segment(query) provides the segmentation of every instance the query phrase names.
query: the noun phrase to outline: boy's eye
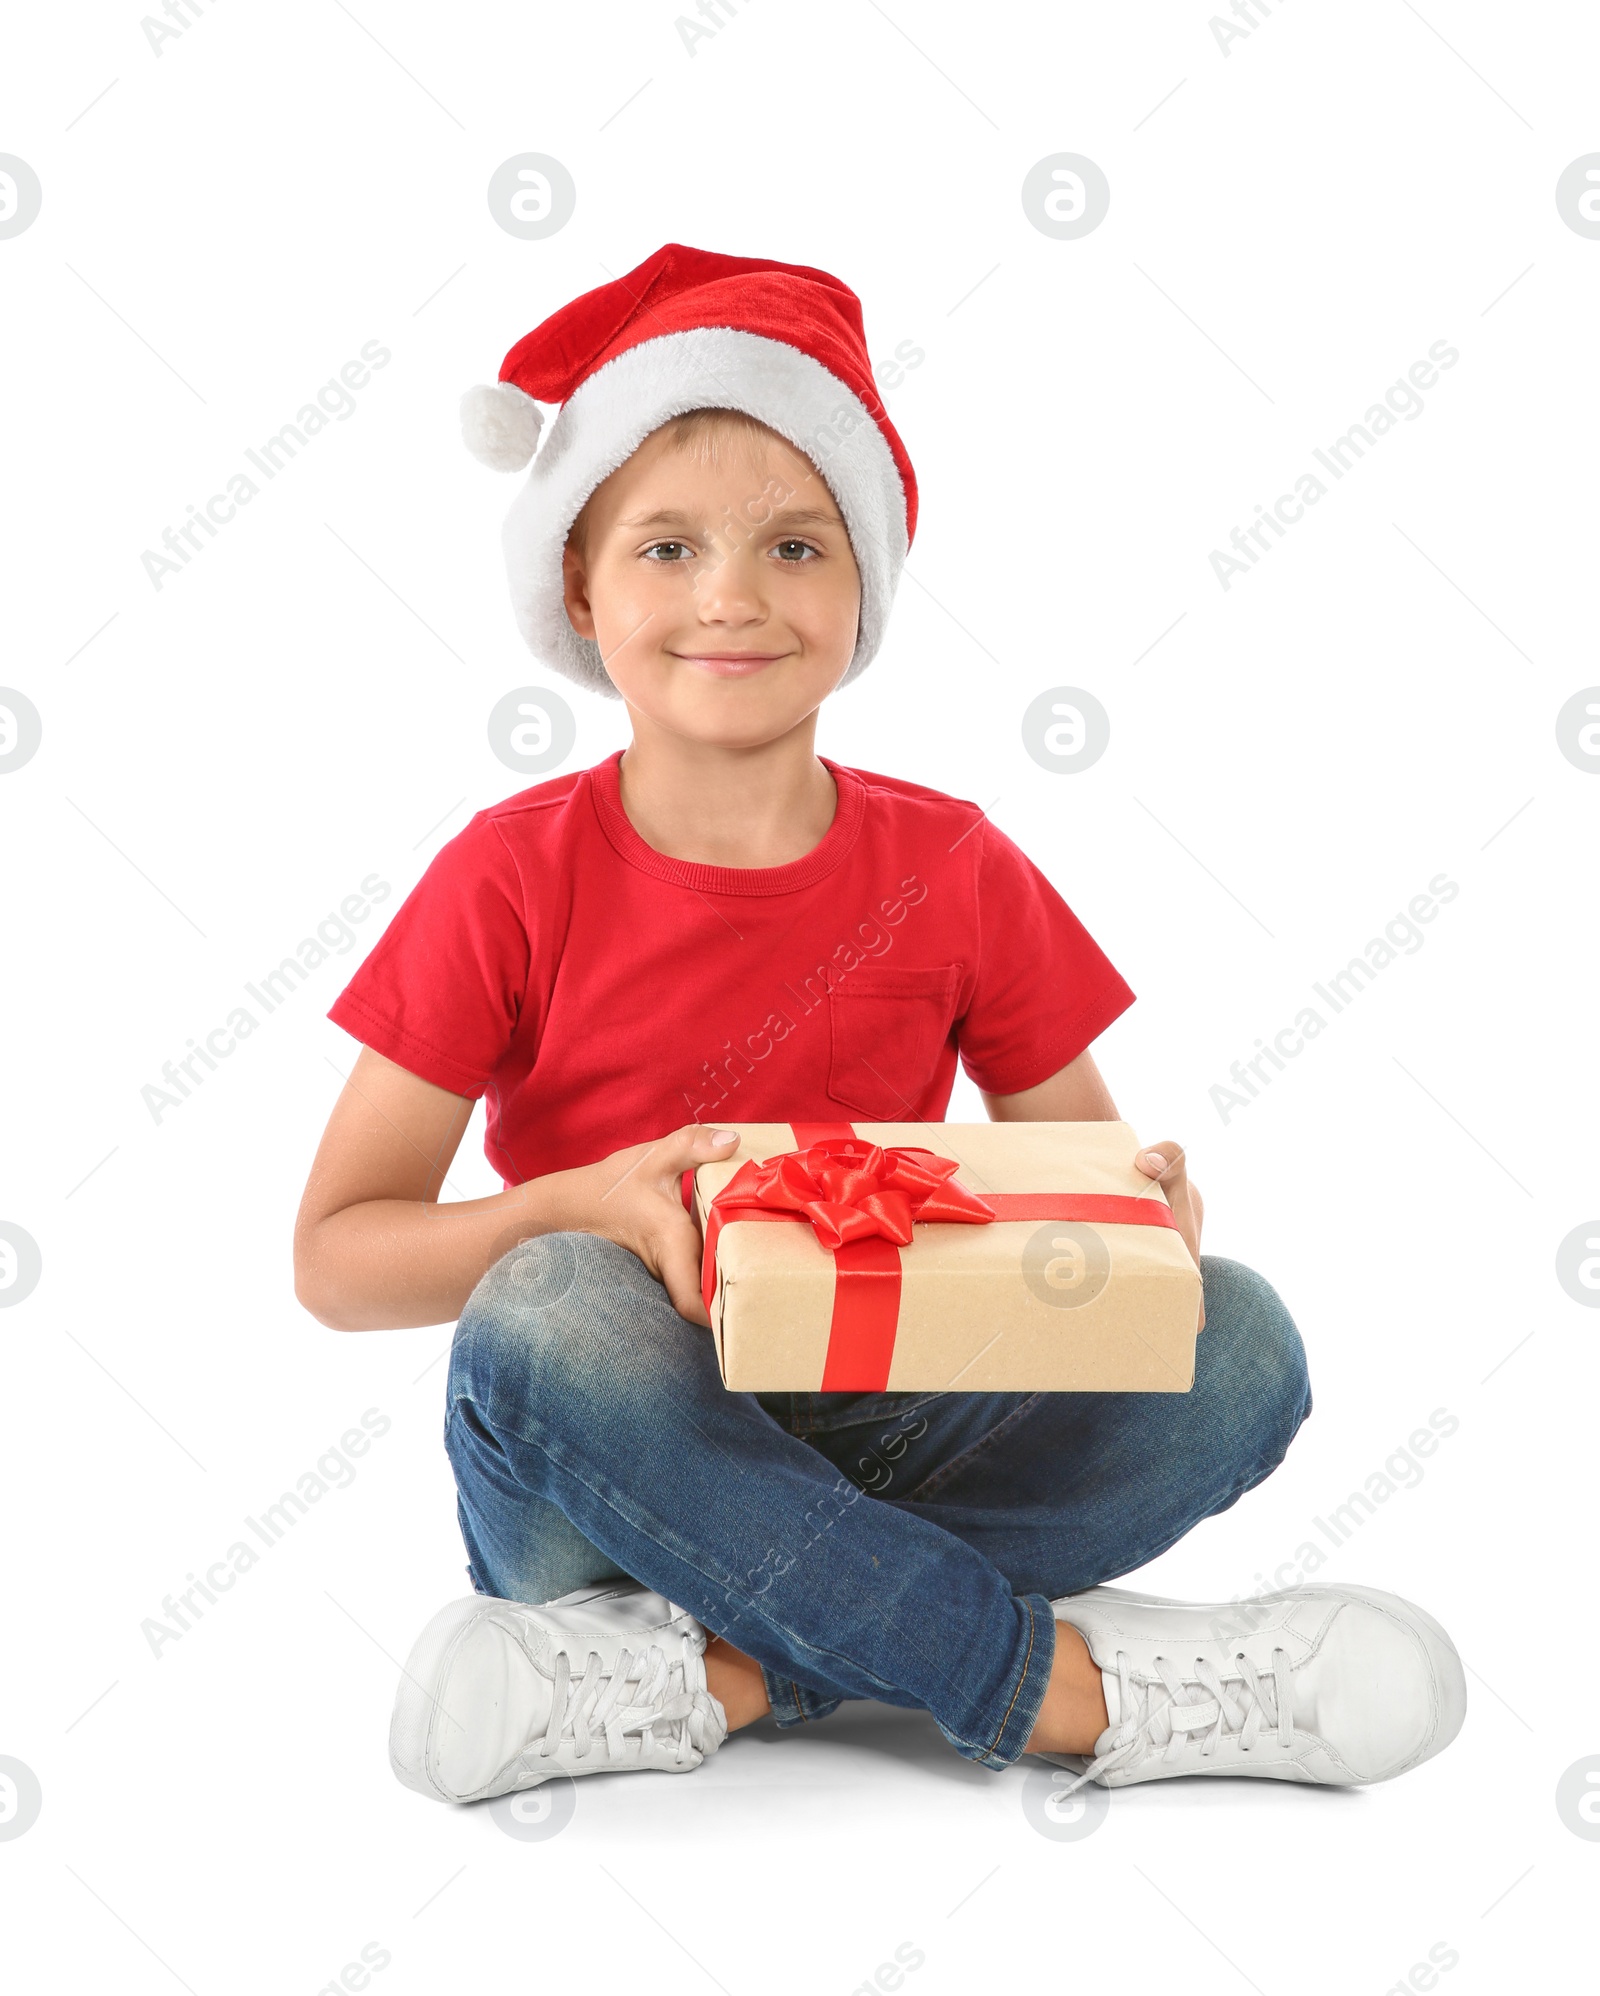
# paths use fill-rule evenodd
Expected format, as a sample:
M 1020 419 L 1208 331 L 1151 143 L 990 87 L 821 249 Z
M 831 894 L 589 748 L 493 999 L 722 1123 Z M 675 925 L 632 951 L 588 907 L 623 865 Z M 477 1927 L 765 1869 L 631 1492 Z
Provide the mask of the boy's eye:
M 663 541 L 651 545 L 644 551 L 646 559 L 663 562 L 676 562 L 689 558 L 692 552 L 685 543 L 678 541 Z
M 789 539 L 776 544 L 774 551 L 780 560 L 788 562 L 800 562 L 815 555 L 817 551 L 808 543 L 795 539 Z

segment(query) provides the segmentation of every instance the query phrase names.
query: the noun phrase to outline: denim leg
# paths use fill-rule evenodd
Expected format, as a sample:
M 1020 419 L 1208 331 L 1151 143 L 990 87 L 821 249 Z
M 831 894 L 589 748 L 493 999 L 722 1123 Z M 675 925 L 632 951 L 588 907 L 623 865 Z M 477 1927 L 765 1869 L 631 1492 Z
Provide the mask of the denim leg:
M 527 1578 L 526 1546 L 547 1504 L 619 1570 L 680 1604 L 764 1665 L 775 1711 L 792 1719 L 854 1696 L 927 1709 L 961 1754 L 994 1768 L 1011 1764 L 1022 1752 L 1044 1694 L 1054 1651 L 1054 1620 L 1042 1595 L 1017 1596 L 988 1557 L 914 1508 L 873 1502 L 816 1449 L 787 1432 L 754 1398 L 722 1387 L 710 1334 L 684 1320 L 635 1256 L 593 1235 L 556 1233 L 520 1245 L 492 1267 L 467 1301 L 452 1350 L 446 1437 L 477 1577 Z
M 911 1510 L 982 1552 L 1018 1592 L 1056 1598 L 1101 1584 L 1153 1560 L 1204 1519 L 1226 1509 L 1277 1466 L 1312 1404 L 1304 1350 L 1291 1316 L 1272 1286 L 1252 1269 L 1226 1258 L 1202 1256 L 1207 1322 L 1197 1342 L 1195 1382 L 1188 1393 L 943 1395 L 898 1413 L 884 1402 L 819 1416 L 812 1442 L 886 1504 Z
M 552 1601 L 581 1588 L 629 1577 L 580 1533 L 555 1505 L 518 1487 L 494 1444 L 462 1428 L 449 1443 L 458 1478 L 458 1520 L 468 1556 L 468 1573 L 475 1590 L 483 1595 L 536 1605 Z M 470 1467 L 457 1456 L 471 1456 Z

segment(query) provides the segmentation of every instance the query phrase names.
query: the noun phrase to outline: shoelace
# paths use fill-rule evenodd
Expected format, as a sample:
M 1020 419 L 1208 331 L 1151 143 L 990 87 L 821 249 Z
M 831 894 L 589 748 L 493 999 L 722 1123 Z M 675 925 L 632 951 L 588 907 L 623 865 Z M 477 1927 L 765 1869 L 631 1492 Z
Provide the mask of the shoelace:
M 1270 1673 L 1259 1670 L 1242 1654 L 1235 1658 L 1235 1669 L 1224 1674 L 1206 1659 L 1196 1659 L 1192 1672 L 1180 1676 L 1168 1658 L 1154 1658 L 1156 1676 L 1135 1676 L 1124 1651 L 1116 1654 L 1122 1720 L 1112 1741 L 1061 1793 L 1069 1794 L 1102 1773 L 1128 1769 L 1149 1755 L 1160 1753 L 1168 1762 L 1179 1760 L 1201 1734 L 1199 1757 L 1209 1759 L 1224 1736 L 1236 1736 L 1242 1751 L 1252 1748 L 1263 1728 L 1275 1730 L 1279 1746 L 1290 1747 L 1294 1731 L 1292 1671 L 1287 1651 L 1274 1649 Z
M 556 1660 L 550 1721 L 536 1751 L 537 1758 L 550 1759 L 569 1741 L 572 1758 L 583 1759 L 601 1751 L 617 1762 L 627 1757 L 626 1740 L 630 1735 L 670 1750 L 680 1763 L 720 1742 L 710 1698 L 703 1686 L 703 1667 L 688 1635 L 683 1635 L 680 1655 L 670 1660 L 663 1648 L 653 1644 L 636 1653 L 624 1647 L 609 1670 L 599 1655 L 591 1649 L 582 1675 L 574 1680 L 568 1655 L 560 1651 Z

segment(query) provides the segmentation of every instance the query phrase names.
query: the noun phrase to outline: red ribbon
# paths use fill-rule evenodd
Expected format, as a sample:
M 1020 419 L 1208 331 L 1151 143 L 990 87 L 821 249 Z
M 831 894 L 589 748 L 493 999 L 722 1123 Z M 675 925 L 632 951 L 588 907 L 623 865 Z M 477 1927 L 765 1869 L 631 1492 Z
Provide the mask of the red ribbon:
M 716 1290 L 716 1244 L 724 1224 L 746 1221 L 808 1221 L 819 1243 L 833 1254 L 836 1269 L 834 1304 L 821 1391 L 886 1391 L 898 1321 L 901 1279 L 900 1248 L 911 1244 L 916 1223 L 991 1224 L 996 1220 L 1053 1219 L 1178 1226 L 1164 1199 L 1091 1194 L 973 1194 L 954 1180 L 958 1163 L 918 1147 L 879 1147 L 856 1137 L 850 1125 L 792 1125 L 802 1149 L 744 1163 L 709 1205 L 701 1277 L 708 1311 Z

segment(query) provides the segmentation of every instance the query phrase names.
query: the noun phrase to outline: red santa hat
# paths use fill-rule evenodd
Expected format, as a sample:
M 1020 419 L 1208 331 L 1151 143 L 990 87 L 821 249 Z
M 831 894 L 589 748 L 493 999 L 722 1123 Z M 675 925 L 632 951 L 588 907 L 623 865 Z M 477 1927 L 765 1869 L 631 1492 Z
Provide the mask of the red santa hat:
M 505 523 L 503 538 L 514 607 L 521 632 L 536 657 L 580 683 L 614 695 L 597 646 L 574 632 L 563 609 L 562 554 L 572 524 L 591 493 L 656 429 L 679 414 L 711 407 L 738 409 L 770 427 L 816 464 L 843 516 L 862 582 L 858 643 L 845 681 L 862 672 L 878 648 L 916 520 L 914 469 L 874 387 L 859 300 L 843 283 L 821 270 L 667 244 L 630 273 L 571 301 L 518 342 L 505 357 L 497 384 L 470 389 L 461 402 L 464 439 L 476 457 L 496 470 L 532 470 Z M 561 406 L 539 446 L 544 419 L 537 403 Z

